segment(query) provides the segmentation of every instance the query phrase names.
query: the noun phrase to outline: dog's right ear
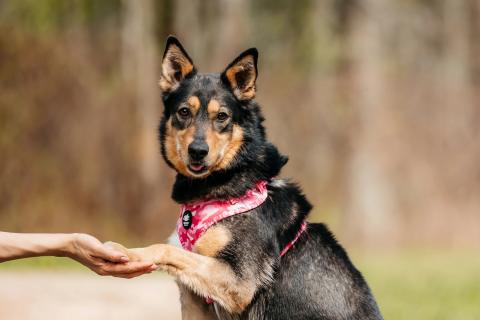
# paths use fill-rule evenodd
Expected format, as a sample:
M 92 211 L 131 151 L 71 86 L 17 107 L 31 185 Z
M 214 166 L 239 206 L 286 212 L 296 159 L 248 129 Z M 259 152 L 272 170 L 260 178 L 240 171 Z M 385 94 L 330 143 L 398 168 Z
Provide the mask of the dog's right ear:
M 161 77 L 159 81 L 159 85 L 164 94 L 175 90 L 184 79 L 192 75 L 196 72 L 195 68 L 191 59 L 177 38 L 173 36 L 169 36 L 167 39 L 166 46 L 162 61 L 161 72 Z

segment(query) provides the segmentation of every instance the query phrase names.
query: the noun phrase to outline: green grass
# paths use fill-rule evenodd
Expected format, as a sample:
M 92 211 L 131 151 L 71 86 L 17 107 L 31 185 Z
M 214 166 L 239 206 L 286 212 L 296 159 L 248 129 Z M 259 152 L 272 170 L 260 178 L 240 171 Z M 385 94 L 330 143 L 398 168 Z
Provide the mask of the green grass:
M 35 258 L 31 258 L 9 261 L 0 264 L 0 270 L 29 271 L 45 271 L 52 270 L 59 271 L 72 270 L 76 271 L 89 270 L 80 264 L 68 258 L 50 257 L 37 257 Z
M 358 268 L 362 271 L 376 297 L 385 319 L 390 320 L 417 319 L 448 320 L 480 320 L 480 256 L 476 253 L 418 253 L 410 252 L 401 254 L 377 256 L 361 256 L 354 259 Z
M 353 261 L 363 274 L 368 282 L 379 304 L 381 310 L 386 320 L 414 320 L 418 319 L 427 320 L 480 320 L 480 255 L 474 252 L 467 253 L 409 252 L 387 254 L 383 255 L 357 254 L 352 255 Z M 74 261 L 64 258 L 33 258 L 7 262 L 0 265 L 0 270 L 17 270 L 22 271 L 45 270 L 68 271 L 88 271 L 83 267 Z

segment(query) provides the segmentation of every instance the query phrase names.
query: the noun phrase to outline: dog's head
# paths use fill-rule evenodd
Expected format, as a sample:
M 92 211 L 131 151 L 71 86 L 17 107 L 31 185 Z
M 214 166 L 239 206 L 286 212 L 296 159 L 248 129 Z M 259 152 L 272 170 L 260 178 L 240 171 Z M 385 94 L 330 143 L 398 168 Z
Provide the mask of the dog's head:
M 254 48 L 248 49 L 231 62 L 221 74 L 202 74 L 197 72 L 192 60 L 178 40 L 171 36 L 167 40 L 166 47 L 162 62 L 161 75 L 159 84 L 162 91 L 165 108 L 160 128 L 160 136 L 163 156 L 169 165 L 182 175 L 193 178 L 204 178 L 217 171 L 227 170 L 235 165 L 238 160 L 241 149 L 252 134 L 258 135 L 245 118 L 251 116 L 252 101 L 256 92 L 257 64 L 258 51 Z

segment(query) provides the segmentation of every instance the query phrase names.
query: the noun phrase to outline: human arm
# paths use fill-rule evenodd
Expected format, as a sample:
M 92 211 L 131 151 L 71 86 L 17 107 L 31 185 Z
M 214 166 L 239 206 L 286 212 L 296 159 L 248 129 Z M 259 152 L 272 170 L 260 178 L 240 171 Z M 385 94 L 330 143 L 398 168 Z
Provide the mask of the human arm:
M 119 277 L 130 278 L 155 270 L 156 266 L 150 261 L 135 261 L 129 262 L 129 258 L 122 253 L 102 243 L 94 237 L 86 234 L 75 233 L 73 234 L 38 234 L 18 233 L 0 232 L 0 262 L 22 258 L 42 256 L 51 256 L 68 257 L 81 263 L 100 275 L 110 275 Z

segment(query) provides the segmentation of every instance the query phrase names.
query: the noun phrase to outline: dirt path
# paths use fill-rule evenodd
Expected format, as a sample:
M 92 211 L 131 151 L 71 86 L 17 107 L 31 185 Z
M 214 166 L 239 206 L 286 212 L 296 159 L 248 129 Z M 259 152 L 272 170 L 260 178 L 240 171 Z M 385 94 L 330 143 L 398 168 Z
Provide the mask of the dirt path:
M 107 277 L 101 277 L 86 273 L 48 272 L 22 272 L 0 271 L 0 320 L 33 320 L 44 319 L 53 320 L 57 319 L 80 320 L 107 320 L 111 319 L 118 320 L 151 320 L 173 320 L 180 319 L 180 309 L 178 297 L 178 291 L 172 279 L 161 274 L 146 275 L 139 278 L 129 280 Z

